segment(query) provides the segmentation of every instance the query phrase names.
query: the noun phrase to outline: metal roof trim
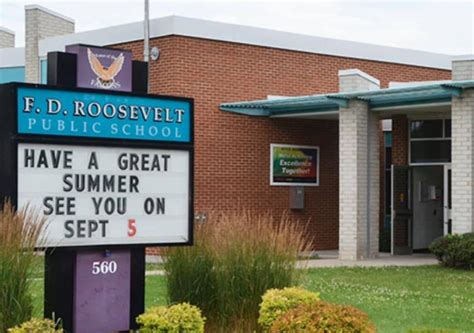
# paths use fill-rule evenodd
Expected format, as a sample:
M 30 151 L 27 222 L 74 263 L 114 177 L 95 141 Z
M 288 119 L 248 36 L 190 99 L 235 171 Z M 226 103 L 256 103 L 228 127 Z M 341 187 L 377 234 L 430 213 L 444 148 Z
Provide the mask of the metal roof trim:
M 251 115 L 268 116 L 275 113 L 279 114 L 284 110 L 283 112 L 303 112 L 306 110 L 311 110 L 315 112 L 333 111 L 346 106 L 349 99 L 358 99 L 368 102 L 371 107 L 389 106 L 409 105 L 413 103 L 430 103 L 434 101 L 445 101 L 454 96 L 459 96 L 464 89 L 474 88 L 474 80 L 468 80 L 443 83 L 432 83 L 425 85 L 394 88 L 388 88 L 372 91 L 364 91 L 345 93 L 336 93 L 290 97 L 271 100 L 260 100 L 221 104 L 221 110 L 246 114 Z

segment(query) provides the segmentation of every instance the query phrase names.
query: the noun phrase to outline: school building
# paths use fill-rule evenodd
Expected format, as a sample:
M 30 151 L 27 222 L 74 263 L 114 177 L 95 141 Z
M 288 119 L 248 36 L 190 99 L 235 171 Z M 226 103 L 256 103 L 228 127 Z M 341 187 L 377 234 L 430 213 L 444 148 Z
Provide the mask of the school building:
M 360 259 L 377 256 L 380 248 L 398 255 L 426 250 L 431 241 L 444 234 L 474 232 L 474 55 L 454 56 L 325 38 L 175 16 L 150 20 L 150 47 L 159 49 L 159 57 L 149 63 L 149 91 L 154 94 L 192 97 L 195 101 L 195 216 L 197 221 L 204 221 L 210 212 L 242 208 L 278 216 L 286 211 L 304 224 L 309 221 L 308 232 L 315 250 L 339 250 L 340 259 Z M 40 6 L 25 6 L 25 48 L 14 48 L 14 32 L 0 27 L 0 83 L 13 82 L 47 83 L 47 52 L 64 51 L 67 45 L 80 44 L 104 46 L 131 50 L 135 60 L 143 60 L 143 22 L 138 22 L 78 33 L 74 33 L 74 20 Z

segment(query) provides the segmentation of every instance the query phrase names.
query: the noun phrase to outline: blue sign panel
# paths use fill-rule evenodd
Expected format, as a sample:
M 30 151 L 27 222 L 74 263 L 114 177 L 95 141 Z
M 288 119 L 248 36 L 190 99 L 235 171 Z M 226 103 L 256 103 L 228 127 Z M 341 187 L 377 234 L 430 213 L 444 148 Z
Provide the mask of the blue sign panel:
M 191 142 L 191 106 L 189 101 L 184 100 L 97 93 L 78 91 L 57 90 L 32 87 L 18 87 L 18 134 L 31 134 L 121 139 L 176 142 Z

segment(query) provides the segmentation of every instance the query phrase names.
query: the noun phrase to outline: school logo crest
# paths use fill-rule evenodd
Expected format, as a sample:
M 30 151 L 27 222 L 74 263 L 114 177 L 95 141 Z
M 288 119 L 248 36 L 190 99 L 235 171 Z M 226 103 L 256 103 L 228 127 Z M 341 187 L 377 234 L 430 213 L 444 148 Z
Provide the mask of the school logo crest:
M 121 84 L 114 78 L 119 74 L 122 69 L 124 62 L 125 58 L 123 53 L 115 57 L 109 54 L 105 55 L 95 54 L 92 52 L 90 48 L 87 48 L 87 56 L 89 63 L 90 67 L 96 76 L 96 78 L 91 81 L 91 85 L 92 85 L 98 88 L 107 89 L 115 89 L 120 88 Z M 100 57 L 105 57 L 110 58 L 109 61 L 112 61 L 109 66 L 103 66 L 104 61 L 101 61 Z

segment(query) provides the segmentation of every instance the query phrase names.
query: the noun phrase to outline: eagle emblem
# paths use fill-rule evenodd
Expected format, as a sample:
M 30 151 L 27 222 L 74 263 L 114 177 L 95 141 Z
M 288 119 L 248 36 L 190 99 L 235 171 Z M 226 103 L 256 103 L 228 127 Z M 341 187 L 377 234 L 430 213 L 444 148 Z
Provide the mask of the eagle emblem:
M 122 68 L 125 59 L 123 53 L 116 57 L 108 67 L 104 66 L 95 54 L 88 48 L 87 51 L 88 60 L 91 68 L 97 77 L 97 78 L 91 81 L 92 85 L 104 89 L 112 89 L 120 87 L 120 83 L 114 80 L 115 78 Z

